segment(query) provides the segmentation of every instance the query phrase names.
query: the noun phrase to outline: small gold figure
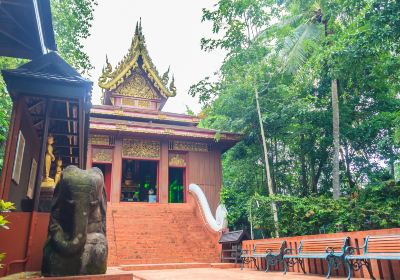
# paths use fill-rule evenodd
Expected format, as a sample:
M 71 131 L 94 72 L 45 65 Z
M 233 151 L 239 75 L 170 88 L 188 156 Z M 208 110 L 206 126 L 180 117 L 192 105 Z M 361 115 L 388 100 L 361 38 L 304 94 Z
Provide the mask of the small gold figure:
M 55 187 L 54 179 L 50 178 L 50 174 L 51 162 L 55 160 L 55 157 L 53 153 L 53 149 L 52 144 L 54 143 L 54 139 L 53 136 L 49 135 L 47 139 L 47 151 L 45 157 L 45 175 L 42 181 L 41 187 Z
M 54 180 L 55 186 L 57 185 L 61 178 L 62 166 L 62 160 L 60 159 L 59 158 L 56 162 L 56 172 Z

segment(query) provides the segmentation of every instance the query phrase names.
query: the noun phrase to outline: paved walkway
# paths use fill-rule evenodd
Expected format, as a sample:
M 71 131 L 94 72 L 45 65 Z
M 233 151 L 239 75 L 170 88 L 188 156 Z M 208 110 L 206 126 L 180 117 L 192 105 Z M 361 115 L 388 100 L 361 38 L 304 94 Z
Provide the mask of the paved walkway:
M 133 271 L 134 279 L 145 280 L 229 280 L 294 280 L 310 280 L 325 279 L 325 276 L 320 275 L 306 275 L 298 273 L 289 273 L 284 276 L 282 272 L 271 272 L 267 273 L 263 271 L 258 271 L 245 269 L 242 271 L 239 269 L 225 269 L 203 268 L 193 268 L 191 269 L 181 269 L 159 270 L 151 270 Z M 346 279 L 344 278 L 340 278 L 332 277 L 332 279 Z

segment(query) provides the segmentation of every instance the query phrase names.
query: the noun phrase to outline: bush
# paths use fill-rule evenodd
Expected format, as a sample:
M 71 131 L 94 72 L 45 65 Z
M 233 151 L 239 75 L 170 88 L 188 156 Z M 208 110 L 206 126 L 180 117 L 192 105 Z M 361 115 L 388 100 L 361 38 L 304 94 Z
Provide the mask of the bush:
M 7 212 L 8 212 L 15 209 L 14 204 L 10 202 L 5 202 L 2 200 L 0 200 L 0 228 L 7 229 L 9 229 L 10 228 L 6 225 L 9 223 L 6 219 L 7 218 L 3 216 L 2 213 Z M 0 253 L 0 268 L 2 267 L 1 262 L 5 257 L 5 253 Z
M 272 236 L 274 227 L 271 208 L 271 202 L 276 201 L 278 208 L 278 212 L 280 232 L 280 236 L 292 236 L 325 233 L 333 233 L 339 231 L 353 231 L 374 229 L 391 228 L 400 226 L 400 186 L 391 181 L 383 183 L 372 185 L 358 191 L 358 193 L 352 197 L 342 198 L 338 200 L 334 200 L 330 197 L 323 196 L 313 197 L 276 196 L 270 197 L 256 194 L 252 199 L 248 199 L 246 206 L 236 204 L 239 195 L 234 195 L 232 200 L 228 197 L 229 191 L 223 190 L 221 199 L 226 203 L 229 215 L 228 218 L 231 226 L 238 227 L 238 223 L 243 224 L 243 216 L 238 215 L 238 210 L 241 210 L 243 215 L 249 217 L 250 203 L 252 207 L 253 224 L 255 228 L 262 228 L 267 236 Z M 254 203 L 255 199 L 258 203 L 259 207 Z

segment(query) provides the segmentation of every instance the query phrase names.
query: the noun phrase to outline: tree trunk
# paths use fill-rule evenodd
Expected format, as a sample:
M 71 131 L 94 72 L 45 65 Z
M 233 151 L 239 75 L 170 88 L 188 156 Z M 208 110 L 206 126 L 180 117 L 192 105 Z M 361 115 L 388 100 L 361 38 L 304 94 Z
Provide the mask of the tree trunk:
M 274 194 L 271 175 L 270 173 L 270 169 L 268 155 L 268 150 L 266 142 L 263 124 L 260 107 L 259 102 L 259 93 L 257 89 L 255 84 L 253 84 L 254 92 L 255 92 L 256 106 L 259 121 L 260 129 L 262 140 L 264 155 L 265 167 L 266 169 L 267 183 L 269 194 L 269 196 L 275 195 Z M 275 230 L 275 237 L 279 238 L 279 223 L 276 204 L 275 202 L 271 202 L 271 204 L 273 215 Z
M 334 148 L 333 159 L 333 167 L 332 176 L 333 198 L 337 200 L 340 196 L 340 185 L 339 162 L 339 152 L 340 148 L 339 135 L 339 111 L 338 88 L 338 84 L 336 79 L 334 79 L 331 86 L 332 98 L 333 125 L 333 144 Z
M 301 151 L 300 152 L 301 170 L 301 178 L 303 190 L 302 191 L 302 195 L 305 197 L 309 196 L 308 195 L 308 188 L 307 173 L 307 169 L 305 155 L 304 135 L 302 132 L 301 137 L 301 142 L 300 147 Z

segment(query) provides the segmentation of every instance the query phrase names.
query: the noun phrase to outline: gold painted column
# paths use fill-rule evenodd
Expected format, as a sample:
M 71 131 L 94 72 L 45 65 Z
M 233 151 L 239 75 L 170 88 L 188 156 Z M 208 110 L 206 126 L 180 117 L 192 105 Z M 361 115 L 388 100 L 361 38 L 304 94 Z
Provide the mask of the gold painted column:
M 159 202 L 162 203 L 168 203 L 168 167 L 168 141 L 162 139 L 161 144 L 160 158 L 159 165 L 159 187 L 158 185 L 159 191 Z
M 120 202 L 121 191 L 122 173 L 122 139 L 117 138 L 116 140 L 115 138 L 115 145 L 113 155 L 112 169 L 111 188 L 111 198 L 110 196 L 111 203 L 116 203 Z

